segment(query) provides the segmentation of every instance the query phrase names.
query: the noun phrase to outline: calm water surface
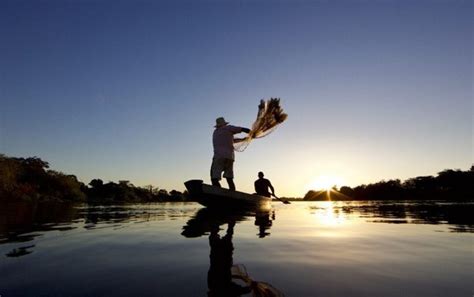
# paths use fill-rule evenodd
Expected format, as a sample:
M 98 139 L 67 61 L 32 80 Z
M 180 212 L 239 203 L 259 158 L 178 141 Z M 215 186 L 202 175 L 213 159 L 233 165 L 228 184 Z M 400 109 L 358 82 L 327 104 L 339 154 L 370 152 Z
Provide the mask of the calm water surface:
M 271 211 L 259 212 L 215 213 L 195 203 L 165 203 L 118 206 L 23 205 L 19 204 L 0 205 L 0 293 L 2 297 L 19 296 L 252 296 L 249 286 L 274 289 L 285 296 L 303 297 L 328 296 L 472 296 L 474 269 L 473 245 L 474 219 L 474 203 L 411 202 L 294 202 L 287 206 L 276 202 Z

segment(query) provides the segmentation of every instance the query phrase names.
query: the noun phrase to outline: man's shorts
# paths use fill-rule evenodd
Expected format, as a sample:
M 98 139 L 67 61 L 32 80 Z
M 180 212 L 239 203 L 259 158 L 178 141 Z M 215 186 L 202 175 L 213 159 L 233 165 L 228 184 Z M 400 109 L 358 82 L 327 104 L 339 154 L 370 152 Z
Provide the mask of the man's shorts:
M 213 158 L 212 164 L 211 167 L 211 179 L 215 179 L 220 180 L 222 172 L 224 172 L 224 177 L 227 178 L 234 178 L 233 167 L 234 160 L 225 158 Z

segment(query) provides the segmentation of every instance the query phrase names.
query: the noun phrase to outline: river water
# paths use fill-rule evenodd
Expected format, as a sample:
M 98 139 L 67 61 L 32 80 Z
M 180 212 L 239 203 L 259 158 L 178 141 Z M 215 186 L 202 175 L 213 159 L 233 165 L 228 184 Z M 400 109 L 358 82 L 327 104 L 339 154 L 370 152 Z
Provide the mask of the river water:
M 287 205 L 274 202 L 271 211 L 247 212 L 214 212 L 195 203 L 166 203 L 102 206 L 55 204 L 5 204 L 0 206 L 0 293 L 2 297 L 23 296 L 252 296 L 252 291 L 269 290 L 275 296 L 311 297 L 326 296 L 472 296 L 474 279 L 473 235 L 474 229 L 474 203 L 422 202 L 390 202 L 293 202 Z

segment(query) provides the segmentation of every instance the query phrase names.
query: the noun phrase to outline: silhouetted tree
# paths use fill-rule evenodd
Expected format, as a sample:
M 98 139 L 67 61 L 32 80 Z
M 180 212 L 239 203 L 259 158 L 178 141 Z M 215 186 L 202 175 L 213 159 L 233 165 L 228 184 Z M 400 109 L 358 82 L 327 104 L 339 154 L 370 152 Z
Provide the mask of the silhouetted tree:
M 354 190 L 350 187 L 346 186 L 342 186 L 339 191 L 341 193 L 345 195 L 350 197 L 354 196 Z
M 101 188 L 104 184 L 102 180 L 100 179 L 94 179 L 90 181 L 89 185 L 93 188 L 97 189 Z
M 339 192 L 355 200 L 385 200 L 408 199 L 420 200 L 437 199 L 460 200 L 472 200 L 474 197 L 474 166 L 471 166 L 470 170 L 466 171 L 458 170 L 444 170 L 438 173 L 437 177 L 431 176 L 421 176 L 408 179 L 402 183 L 399 179 L 379 182 L 373 184 L 363 185 L 352 188 L 345 186 L 341 187 Z M 311 190 L 305 197 L 315 197 Z M 332 200 L 337 199 L 337 195 L 333 195 Z
M 13 158 L 0 154 L 0 199 L 5 200 L 16 200 L 20 199 L 27 200 L 48 200 L 71 201 L 84 201 L 86 197 L 82 190 L 83 186 L 74 175 L 68 175 L 52 170 L 48 170 L 49 164 L 37 157 L 25 158 Z

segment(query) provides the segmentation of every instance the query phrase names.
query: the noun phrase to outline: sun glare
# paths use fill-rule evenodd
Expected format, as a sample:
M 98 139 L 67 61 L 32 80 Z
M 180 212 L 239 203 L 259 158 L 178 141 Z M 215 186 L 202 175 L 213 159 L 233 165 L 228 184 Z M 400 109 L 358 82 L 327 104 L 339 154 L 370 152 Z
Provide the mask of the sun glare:
M 334 186 L 339 186 L 343 185 L 344 181 L 342 178 L 335 176 L 325 175 L 321 175 L 314 179 L 314 181 L 309 185 L 310 190 L 324 190 L 329 191 Z
M 345 223 L 346 219 L 344 213 L 340 212 L 336 212 L 333 202 L 322 202 L 322 206 L 323 206 L 320 213 L 318 213 L 318 217 L 320 222 L 325 225 L 332 226 L 336 226 Z

